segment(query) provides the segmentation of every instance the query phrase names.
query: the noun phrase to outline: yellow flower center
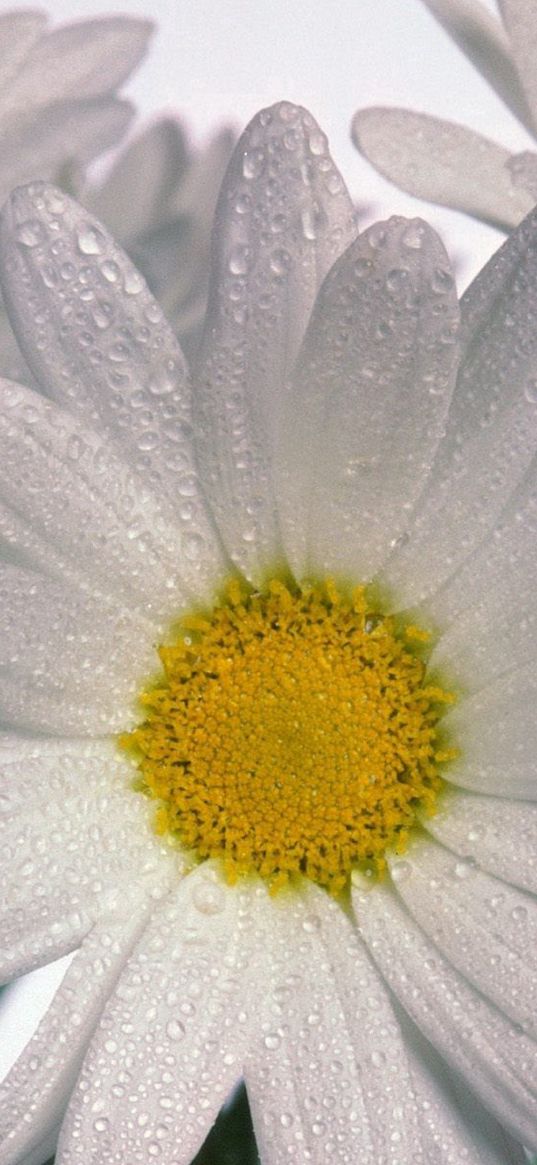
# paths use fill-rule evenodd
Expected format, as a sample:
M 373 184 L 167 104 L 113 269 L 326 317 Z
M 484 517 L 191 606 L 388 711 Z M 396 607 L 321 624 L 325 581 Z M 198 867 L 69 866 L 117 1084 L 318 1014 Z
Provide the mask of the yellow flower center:
M 268 880 L 273 890 L 302 874 L 337 894 L 346 886 L 353 867 L 381 873 L 387 846 L 403 851 L 418 810 L 433 812 L 442 782 L 438 768 L 452 753 L 439 747 L 438 722 L 451 694 L 427 680 L 422 648 L 429 636 L 414 625 L 398 632 L 393 620 L 368 607 L 364 587 L 341 595 L 332 582 L 289 588 L 276 579 L 260 594 L 233 579 L 222 602 L 209 614 L 182 618 L 177 643 L 159 649 L 165 675 L 141 697 L 147 719 L 120 742 L 136 754 L 144 791 L 158 800 L 157 830 L 174 835 L 200 858 L 221 858 L 228 881 L 255 871 Z

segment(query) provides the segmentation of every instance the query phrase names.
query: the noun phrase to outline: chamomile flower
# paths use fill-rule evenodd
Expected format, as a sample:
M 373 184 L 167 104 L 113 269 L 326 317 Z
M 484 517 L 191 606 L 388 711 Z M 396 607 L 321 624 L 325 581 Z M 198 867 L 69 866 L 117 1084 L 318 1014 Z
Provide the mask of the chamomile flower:
M 3 213 L 0 235 L 4 292 L 16 335 L 42 392 L 3 382 L 0 473 L 4 660 L 0 679 L 3 737 L 4 980 L 76 950 L 47 1014 L 3 1086 L 2 1165 L 41 1161 L 60 1127 L 57 1165 L 188 1165 L 238 1078 L 245 1077 L 262 1162 L 460 1163 L 499 1165 L 525 1160 L 517 1142 L 537 1146 L 534 1002 L 536 909 L 535 654 L 536 223 L 528 219 L 458 303 L 445 251 L 425 222 L 393 219 L 357 235 L 352 203 L 311 115 L 285 102 L 256 116 L 236 146 L 216 208 L 209 313 L 191 380 L 180 348 L 147 286 L 101 225 L 57 189 L 38 182 L 13 193 Z

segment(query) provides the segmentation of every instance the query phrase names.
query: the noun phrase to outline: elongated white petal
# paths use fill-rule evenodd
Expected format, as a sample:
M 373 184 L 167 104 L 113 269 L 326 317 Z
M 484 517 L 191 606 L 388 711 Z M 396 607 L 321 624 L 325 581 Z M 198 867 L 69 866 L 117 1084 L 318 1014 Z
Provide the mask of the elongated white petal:
M 404 109 L 374 107 L 358 111 L 353 120 L 353 140 L 358 149 L 387 178 L 412 195 L 465 212 L 494 225 L 509 229 L 518 224 L 532 208 L 535 200 L 513 182 L 506 164 L 510 156 L 509 150 L 461 125 Z
M 129 787 L 130 767 L 124 762 L 103 762 L 95 758 L 73 764 L 73 772 L 86 782 L 84 791 L 64 788 L 60 764 L 69 754 L 58 757 L 59 773 L 51 781 L 48 801 L 30 794 L 24 806 L 17 805 L 15 815 L 3 814 L 0 818 L 2 841 L 2 892 L 0 902 L 3 942 L 0 978 L 5 980 L 65 953 L 79 942 L 94 923 L 112 911 L 123 910 L 127 916 L 135 903 L 153 893 L 161 893 L 182 874 L 182 861 L 179 853 L 171 853 L 157 838 L 152 829 L 153 810 L 149 802 Z M 1 775 L 9 794 L 19 766 L 6 766 Z M 25 783 L 35 784 L 37 763 Z M 43 784 L 48 778 L 47 764 L 40 770 Z
M 537 125 L 537 79 L 535 73 L 535 59 L 537 52 L 537 12 L 531 0 L 499 0 L 500 13 L 506 28 L 518 75 L 522 84 L 533 119 L 534 132 Z
M 332 1158 L 335 1162 L 359 1161 L 366 1165 L 389 1165 L 395 1144 L 400 1165 L 425 1162 L 411 1081 L 399 1029 L 386 992 L 349 920 L 325 892 L 312 887 L 294 900 L 268 902 L 265 911 L 265 979 L 269 992 L 262 1028 L 246 1063 L 245 1078 L 262 1160 L 279 1165 L 298 1155 L 319 1165 Z
M 332 263 L 355 235 L 352 202 L 328 153 L 326 139 L 310 114 L 300 108 L 284 103 L 256 115 L 237 144 L 224 181 L 216 212 L 210 297 L 194 400 L 198 454 L 205 487 L 233 561 L 257 578 L 266 566 L 281 557 L 271 469 L 276 434 L 280 426 L 284 384 L 301 342 L 318 287 Z
M 496 91 L 502 100 L 532 133 L 533 129 L 531 115 L 512 56 L 509 40 L 501 23 L 485 7 L 481 0 L 423 0 L 424 4 Z
M 456 1162 L 470 1162 L 474 1165 L 527 1165 L 527 1158 L 521 1145 L 514 1141 L 482 1105 L 455 1072 L 451 1071 L 402 1010 L 398 1008 L 397 1013 L 404 1037 L 405 1047 L 418 1108 L 421 1134 L 426 1146 L 426 1160 L 437 1165 L 452 1165 Z
M 494 795 L 507 795 L 532 800 L 537 798 L 537 784 L 536 727 L 534 719 L 534 710 L 537 691 L 537 671 L 533 661 L 500 678 L 473 695 L 463 697 L 458 704 L 446 714 L 443 724 L 461 751 L 460 757 L 450 765 L 449 780 L 465 788 Z
M 45 105 L 50 105 L 72 98 L 91 98 L 111 92 L 125 80 L 139 62 L 145 50 L 153 26 L 149 21 L 119 17 L 74 22 L 53 30 L 36 41 L 10 86 L 10 108 Z
M 390 886 L 375 885 L 373 892 L 365 893 L 357 888 L 353 890 L 353 903 L 361 932 L 382 974 L 416 1024 L 488 1109 L 517 1140 L 533 1148 L 537 1147 L 537 1047 L 534 1042 L 469 984 L 443 957 L 437 948 L 415 923 Z
M 537 375 L 537 214 L 533 214 L 516 230 L 478 276 L 461 301 L 461 365 L 448 416 L 445 437 L 439 447 L 436 462 L 402 544 L 396 548 L 382 574 L 403 605 L 419 601 L 439 588 L 492 531 L 501 513 L 518 487 L 531 463 L 537 444 L 537 410 L 535 402 L 535 379 Z
M 527 191 L 532 198 L 537 201 L 537 154 L 532 151 L 524 151 L 520 153 L 512 155 L 507 164 L 514 183 L 518 186 Z
M 38 815 L 40 805 L 54 802 L 59 806 L 69 797 L 128 787 L 129 781 L 125 758 L 119 753 L 117 742 L 112 738 L 39 738 L 3 733 L 0 737 L 0 812 L 11 820 L 15 814 L 28 809 Z
M 178 343 L 140 275 L 102 227 L 77 204 L 52 187 L 37 183 L 14 192 L 3 213 L 0 231 L 4 291 L 17 337 L 37 380 L 59 404 L 81 417 L 85 425 L 108 436 L 122 457 L 145 478 L 180 525 L 181 537 L 178 552 L 184 576 L 200 596 L 205 586 L 212 594 L 215 579 L 222 571 L 222 560 L 200 491 L 191 453 L 190 393 L 187 369 Z M 61 227 L 61 243 L 55 245 Z
M 316 303 L 287 398 L 280 444 L 281 510 L 285 515 L 284 538 L 291 565 L 300 578 L 307 570 L 333 572 L 365 579 L 371 578 L 404 530 L 412 507 L 434 460 L 456 375 L 458 308 L 455 288 L 445 251 L 436 235 L 423 222 L 394 219 L 370 228 L 344 253 L 325 280 Z
M 45 13 L 37 10 L 12 11 L 0 14 L 0 35 L 2 46 L 2 58 L 0 66 L 0 91 L 4 92 L 14 76 L 19 70 L 23 61 L 28 55 L 33 45 L 39 37 L 46 25 L 47 19 Z
M 222 1104 L 240 1074 L 255 1014 L 254 998 L 263 992 L 246 978 L 254 949 L 256 890 L 240 892 L 226 887 L 206 864 L 187 877 L 152 920 L 121 975 L 90 1048 L 64 1124 L 57 1155 L 57 1165 L 111 1165 L 119 1154 L 129 1161 L 151 1159 L 157 1144 L 162 1165 L 187 1165 L 201 1145 Z M 125 1058 L 125 1033 L 128 1037 L 128 1067 Z
M 460 790 L 444 793 L 438 813 L 423 822 L 426 829 L 461 857 L 474 862 L 497 877 L 537 894 L 537 804 L 470 794 Z
M 31 538 L 40 538 L 36 545 L 36 565 L 41 566 L 42 542 L 48 543 L 56 556 L 50 555 L 46 564 L 55 574 L 81 588 L 143 610 L 143 615 L 154 621 L 156 630 L 168 613 L 177 616 L 181 603 L 191 601 L 181 577 L 182 558 L 180 522 L 166 521 L 157 497 L 117 456 L 110 444 L 39 394 L 0 379 L 0 497 L 12 508 L 14 527 L 10 544 L 31 556 Z
M 0 709 L 5 722 L 29 730 L 68 735 L 79 733 L 103 735 L 130 727 L 135 717 L 135 700 L 145 679 L 155 670 L 154 628 L 124 608 L 75 594 L 60 584 L 15 566 L 0 564 L 0 626 L 2 634 L 2 649 L 0 657 Z
M 405 876 L 396 882 L 398 892 L 420 926 L 446 957 L 474 986 L 504 1013 L 535 1038 L 537 1034 L 537 959 L 535 954 L 537 935 L 537 903 L 528 895 L 484 873 L 468 861 L 461 861 L 433 840 L 420 838 L 415 840 L 405 862 Z M 392 858 L 389 866 L 396 873 L 401 864 L 400 859 Z
M 90 932 L 68 968 L 51 1004 L 34 1035 L 0 1087 L 0 1165 L 16 1165 L 23 1156 L 35 1151 L 50 1134 L 56 1131 L 63 1116 L 79 1072 L 86 1049 L 107 999 L 135 940 L 144 923 L 144 910 L 141 902 L 139 911 L 118 921 L 112 918 L 98 925 Z

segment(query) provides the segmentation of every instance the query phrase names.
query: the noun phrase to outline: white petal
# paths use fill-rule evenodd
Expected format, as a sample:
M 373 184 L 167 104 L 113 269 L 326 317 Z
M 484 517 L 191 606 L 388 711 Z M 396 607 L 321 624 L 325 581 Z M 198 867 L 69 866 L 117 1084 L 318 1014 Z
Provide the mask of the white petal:
M 120 155 L 100 188 L 84 197 L 84 202 L 99 219 L 106 222 L 109 230 L 125 247 L 131 245 L 138 236 L 149 230 L 154 230 L 166 221 L 169 201 L 187 168 L 187 150 L 185 138 L 178 122 L 168 118 L 160 118 L 130 142 Z
M 309 570 L 369 579 L 388 555 L 391 544 L 400 537 L 434 459 L 456 375 L 458 309 L 456 293 L 446 254 L 437 236 L 421 220 L 394 219 L 370 228 L 343 254 L 327 276 L 320 291 L 297 364 L 294 383 L 288 391 L 281 441 L 282 502 L 286 502 L 284 542 L 292 568 L 299 577 Z
M 140 610 L 158 626 L 168 614 L 177 616 L 181 604 L 190 601 L 181 578 L 181 534 L 179 522 L 167 522 L 152 491 L 118 458 L 110 444 L 39 394 L 0 379 L 0 496 L 11 507 L 13 518 L 10 544 L 31 558 L 34 543 L 36 561 L 82 590 L 100 593 Z M 10 517 L 6 514 L 6 528 L 0 531 L 6 538 Z M 43 543 L 50 545 L 51 553 L 43 555 Z
M 133 769 L 119 758 L 115 763 L 86 758 L 86 763 L 73 761 L 73 772 L 87 783 L 83 791 L 64 788 L 59 756 L 57 779 L 51 779 L 48 801 L 31 794 L 23 807 L 18 806 L 14 815 L 4 814 L 0 819 L 2 846 L 1 910 L 4 941 L 0 979 L 4 980 L 61 955 L 78 943 L 93 923 L 115 910 L 126 913 L 155 890 L 161 892 L 182 874 L 182 858 L 158 841 L 152 827 L 153 810 L 149 801 L 129 787 Z M 7 765 L 2 774 L 9 795 L 18 766 Z M 35 785 L 38 761 L 26 775 L 26 784 Z M 48 766 L 43 764 L 41 779 L 46 794 Z
M 82 418 L 87 427 L 106 433 L 122 456 L 145 479 L 180 524 L 181 542 L 178 548 L 183 575 L 198 596 L 205 586 L 212 596 L 215 580 L 222 572 L 222 561 L 200 492 L 191 453 L 190 392 L 187 369 L 179 345 L 140 275 L 98 222 L 63 193 L 40 183 L 15 191 L 3 212 L 1 228 L 4 290 L 17 337 L 37 380 L 54 400 Z
M 458 705 L 448 712 L 442 722 L 450 737 L 460 749 L 460 757 L 450 764 L 448 775 L 450 781 L 467 789 L 500 796 L 505 795 L 532 800 L 537 798 L 537 771 L 536 728 L 534 716 L 535 700 L 537 693 L 537 674 L 535 663 L 531 662 L 499 679 L 473 695 L 462 697 Z
M 245 1077 L 261 1158 L 274 1165 L 290 1161 L 296 1155 L 313 1163 L 359 1161 L 365 1165 L 389 1165 L 395 1147 L 400 1165 L 424 1162 L 413 1091 L 399 1029 L 387 994 L 360 941 L 340 907 L 323 892 L 311 886 L 301 897 L 265 903 L 265 978 L 269 993 L 262 1028 L 245 1067 Z
M 529 896 L 481 871 L 467 860 L 461 861 L 433 840 L 418 838 L 413 843 L 404 864 L 405 876 L 396 882 L 397 891 L 420 926 L 446 957 L 474 986 L 503 1012 L 535 1038 L 537 1034 L 537 959 L 535 954 L 537 935 L 537 903 Z M 395 875 L 401 864 L 400 859 L 392 858 L 389 864 Z
M 535 73 L 535 60 L 537 53 L 537 13 L 532 0 L 499 0 L 500 13 L 506 28 L 518 74 L 527 98 L 528 104 L 533 116 L 533 129 L 537 127 L 537 81 Z
M 448 582 L 416 612 L 417 620 L 432 620 L 443 631 L 431 657 L 431 666 L 454 676 L 466 693 L 489 685 L 496 678 L 528 662 L 537 655 L 537 625 L 534 602 L 537 535 L 537 471 L 532 467 L 489 537 L 464 563 Z
M 0 1087 L 0 1165 L 13 1165 L 36 1148 L 58 1128 L 81 1067 L 83 1057 L 107 998 L 114 986 L 120 971 L 144 922 L 144 914 L 142 909 L 131 917 L 116 920 L 112 917 L 92 930 L 73 959 L 38 1029 Z
M 470 1162 L 474 1165 L 528 1165 L 522 1146 L 516 1143 L 486 1110 L 455 1072 L 451 1071 L 400 1008 L 398 1016 L 403 1031 L 406 1052 L 419 1111 L 421 1133 L 426 1145 L 426 1159 L 433 1165 L 451 1165 L 455 1163 Z
M 465 212 L 494 225 L 509 229 L 519 223 L 534 205 L 534 200 L 513 183 L 506 165 L 511 153 L 494 142 L 461 125 L 404 109 L 372 107 L 358 111 L 353 120 L 353 140 L 358 149 L 387 178 L 412 195 Z
M 117 742 L 112 738 L 91 739 L 39 738 L 0 734 L 0 813 L 11 819 L 16 813 L 29 809 L 35 813 L 42 804 L 52 802 L 61 805 L 66 798 L 114 788 L 129 787 L 129 774 L 125 768 L 126 759 L 118 750 Z
M 42 36 L 34 45 L 17 77 L 11 82 L 9 95 L 11 108 L 53 104 L 69 98 L 92 98 L 109 93 L 123 82 L 139 62 L 145 51 L 152 28 L 150 21 L 120 17 L 81 21 L 62 26 Z
M 481 0 L 423 0 L 426 6 L 452 37 L 455 42 L 496 91 L 502 100 L 532 133 L 533 128 L 527 102 L 513 61 L 509 41 L 500 22 L 484 5 Z
M 537 262 L 537 214 L 533 214 L 517 229 L 482 271 L 461 300 L 461 365 L 447 420 L 445 440 L 439 446 L 437 459 L 403 544 L 395 550 L 383 573 L 387 584 L 404 604 L 418 601 L 441 586 L 481 542 L 490 535 L 502 510 L 520 485 L 537 447 L 537 417 L 535 386 L 537 374 Z
M 2 634 L 2 653 L 0 659 L 0 708 L 5 722 L 33 731 L 65 735 L 90 734 L 103 735 L 130 727 L 135 716 L 135 699 L 146 679 L 155 669 L 154 629 L 124 607 L 109 605 L 104 599 L 94 600 L 87 595 L 76 595 L 60 584 L 12 565 L 0 564 L 0 626 Z
M 0 15 L 0 38 L 2 45 L 2 58 L 0 68 L 0 90 L 5 91 L 14 75 L 18 73 L 22 63 L 45 27 L 47 22 L 47 18 L 44 12 L 30 10 L 24 11 L 8 11 Z
M 281 556 L 271 470 L 274 443 L 280 425 L 284 383 L 297 353 L 320 282 L 335 259 L 355 235 L 352 202 L 328 154 L 326 140 L 311 115 L 287 102 L 257 114 L 238 142 L 224 180 L 216 212 L 210 297 L 194 399 L 199 459 L 208 496 L 232 558 L 249 574 L 257 577 Z
M 386 980 L 418 1027 L 481 1100 L 484 1105 L 517 1140 L 531 1147 L 537 1146 L 537 1047 L 533 1041 L 489 1003 L 443 958 L 438 949 L 417 926 L 389 886 L 376 885 L 368 894 L 357 888 L 353 891 L 353 903 L 361 933 Z
M 188 1165 L 204 1139 L 220 1107 L 240 1074 L 254 1014 L 253 1002 L 245 975 L 252 953 L 256 890 L 240 892 L 226 887 L 206 864 L 186 878 L 155 917 L 126 965 L 90 1048 L 62 1130 L 56 1165 L 108 1165 L 120 1157 L 130 1161 L 151 1159 L 154 1143 L 160 1147 L 159 1161 L 166 1165 Z M 129 1085 L 125 1088 L 125 1050 L 128 1054 Z
M 426 829 L 461 857 L 470 859 L 499 878 L 537 894 L 537 807 L 534 803 L 516 802 L 495 797 L 472 795 L 460 790 L 443 793 L 439 810 L 434 816 L 423 821 Z

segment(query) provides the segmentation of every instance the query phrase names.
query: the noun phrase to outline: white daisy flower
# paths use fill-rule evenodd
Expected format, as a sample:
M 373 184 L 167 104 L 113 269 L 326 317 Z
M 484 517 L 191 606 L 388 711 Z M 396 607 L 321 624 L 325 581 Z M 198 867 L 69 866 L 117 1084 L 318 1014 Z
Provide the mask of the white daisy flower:
M 516 153 L 465 126 L 406 109 L 374 107 L 357 111 L 353 121 L 353 139 L 360 152 L 386 177 L 408 193 L 464 212 L 506 231 L 519 223 L 535 204 L 537 197 L 537 153 L 530 151 Z M 537 8 L 532 0 L 500 0 L 498 17 L 493 16 L 479 0 L 422 0 L 426 6 L 491 85 L 533 138 L 537 138 Z
M 116 92 L 143 57 L 152 26 L 148 21 L 123 17 L 107 17 L 67 24 L 51 30 L 44 11 L 22 9 L 0 14 L 0 34 L 2 49 L 0 72 L 0 203 L 4 201 L 15 185 L 36 178 L 58 179 L 63 171 L 82 171 L 96 156 L 117 143 L 126 130 L 134 113 L 131 103 L 118 97 Z M 20 371 L 21 362 L 4 314 L 0 311 L 0 369 L 5 376 Z
M 426 223 L 394 219 L 356 236 L 352 203 L 312 116 L 286 103 L 258 114 L 237 144 L 218 203 L 207 323 L 192 388 L 179 346 L 143 281 L 100 225 L 56 189 L 38 182 L 13 193 L 0 228 L 3 286 L 17 336 L 42 392 L 3 382 L 2 529 L 3 718 L 3 979 L 77 950 L 50 1008 L 3 1085 L 1 1165 L 42 1162 L 61 1123 L 57 1165 L 188 1164 L 237 1080 L 244 1076 L 262 1161 L 511 1165 L 525 1159 L 517 1141 L 537 1148 L 535 1001 L 536 864 L 534 607 L 536 378 L 534 221 L 523 224 L 466 294 L 459 310 L 445 252 Z

